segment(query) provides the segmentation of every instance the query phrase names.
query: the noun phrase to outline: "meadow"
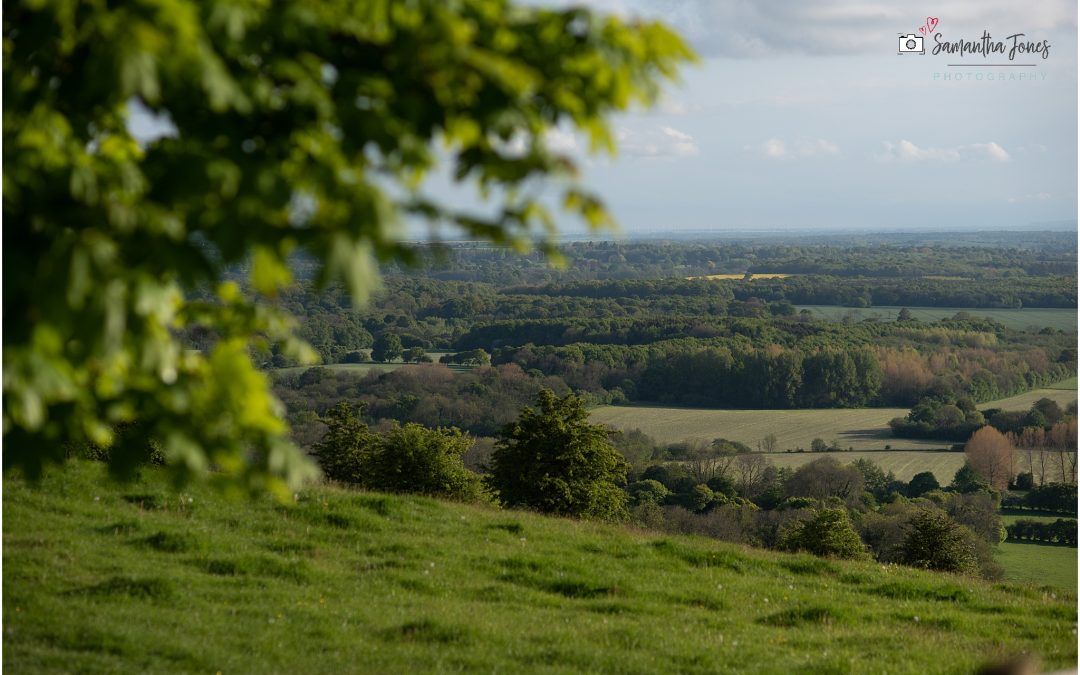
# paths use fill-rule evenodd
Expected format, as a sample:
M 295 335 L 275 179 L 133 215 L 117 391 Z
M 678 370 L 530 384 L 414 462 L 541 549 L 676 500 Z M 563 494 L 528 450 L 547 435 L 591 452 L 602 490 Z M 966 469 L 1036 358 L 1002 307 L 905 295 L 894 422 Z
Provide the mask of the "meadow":
M 776 435 L 779 450 L 802 448 L 809 450 L 812 439 L 820 438 L 830 444 L 835 441 L 841 448 L 859 450 L 883 450 L 887 445 L 892 450 L 921 450 L 948 449 L 953 442 L 921 439 L 893 438 L 888 423 L 892 418 L 906 416 L 910 410 L 899 408 L 769 410 L 726 410 L 648 406 L 599 406 L 591 412 L 592 421 L 623 429 L 638 429 L 664 443 L 693 439 L 710 440 L 721 437 L 744 443 L 757 450 L 760 441 L 770 434 Z M 1027 410 L 1036 401 L 1044 397 L 1053 399 L 1063 406 L 1077 399 L 1075 390 L 1046 388 L 978 405 L 979 409 L 998 408 L 1010 410 Z
M 490 672 L 624 672 L 893 673 L 972 672 L 985 663 L 1024 653 L 1037 654 L 1046 669 L 1072 667 L 1077 659 L 1075 593 L 1033 585 L 1001 584 L 880 564 L 835 561 L 511 511 L 324 487 L 305 490 L 290 504 L 225 499 L 204 485 L 175 492 L 157 470 L 147 470 L 136 484 L 111 484 L 100 464 L 74 463 L 48 471 L 38 487 L 6 474 L 3 493 L 3 666 L 13 672 Z
M 1006 542 L 999 545 L 994 560 L 1005 569 L 1005 578 L 1010 581 L 1052 586 L 1074 594 L 1077 588 L 1077 548 L 1058 545 L 1027 542 Z
M 1078 309 L 1048 308 L 996 309 L 961 307 L 908 307 L 913 317 L 921 322 L 934 322 L 944 318 L 950 318 L 959 312 L 967 312 L 973 316 L 989 318 L 1010 328 L 1023 330 L 1033 327 L 1041 328 L 1048 327 L 1069 332 L 1077 330 Z M 855 321 L 874 319 L 881 321 L 895 321 L 902 307 L 896 306 L 878 306 L 866 308 L 855 308 L 839 306 L 813 305 L 796 305 L 798 310 L 808 309 L 816 318 L 834 321 L 839 321 L 849 318 Z

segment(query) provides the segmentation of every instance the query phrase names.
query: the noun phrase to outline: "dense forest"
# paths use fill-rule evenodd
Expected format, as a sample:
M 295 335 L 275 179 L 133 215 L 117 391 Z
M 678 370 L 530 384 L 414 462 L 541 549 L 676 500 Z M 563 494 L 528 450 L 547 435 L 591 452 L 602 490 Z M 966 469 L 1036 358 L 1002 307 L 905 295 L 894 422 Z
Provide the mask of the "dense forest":
M 300 318 L 300 334 L 317 350 L 324 364 L 365 362 L 378 341 L 394 345 L 393 357 L 424 361 L 426 352 L 450 352 L 430 360 L 517 367 L 484 377 L 499 379 L 512 372 L 560 391 L 570 389 L 597 403 L 654 402 L 710 407 L 783 408 L 914 406 L 922 399 L 988 401 L 1054 382 L 1076 374 L 1076 335 L 1049 327 L 1016 328 L 979 315 L 979 309 L 1034 307 L 1076 308 L 1075 243 L 1063 236 L 1043 232 L 1026 244 L 930 246 L 913 242 L 785 245 L 760 243 L 631 242 L 568 243 L 561 250 L 568 264 L 561 269 L 544 265 L 540 283 L 527 283 L 538 261 L 467 244 L 445 248 L 440 263 L 392 272 L 370 305 L 357 312 L 340 287 L 318 288 L 306 281 L 278 297 L 277 305 Z M 447 396 L 441 409 L 455 408 L 454 415 L 418 414 L 425 421 L 483 428 L 465 408 L 499 409 L 502 393 L 442 392 L 452 381 L 454 390 L 471 378 L 448 380 L 435 367 L 423 371 L 439 392 L 426 392 L 404 375 L 376 374 L 364 380 L 371 412 L 423 405 L 430 411 L 440 407 L 425 398 Z M 958 308 L 943 320 L 921 321 L 901 309 L 894 320 L 826 320 L 796 306 L 803 304 Z M 787 270 L 797 263 L 804 271 L 788 277 L 751 279 L 744 274 L 771 264 Z M 268 369 L 296 364 L 274 347 L 260 358 Z M 734 269 L 729 278 L 691 278 L 695 273 Z M 516 405 L 536 392 L 532 385 L 506 399 Z M 604 278 L 586 279 L 582 271 L 598 266 Z M 199 347 L 213 336 L 190 336 L 194 347 Z

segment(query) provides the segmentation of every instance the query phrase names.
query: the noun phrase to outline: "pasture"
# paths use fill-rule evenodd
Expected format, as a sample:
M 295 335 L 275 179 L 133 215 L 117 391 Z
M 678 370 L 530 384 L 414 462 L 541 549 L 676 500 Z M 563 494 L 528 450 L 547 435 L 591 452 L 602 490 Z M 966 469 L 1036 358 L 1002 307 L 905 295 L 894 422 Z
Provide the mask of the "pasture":
M 842 449 L 867 450 L 884 450 L 887 444 L 891 450 L 945 450 L 953 444 L 949 441 L 893 438 L 888 423 L 892 418 L 906 416 L 909 410 L 900 408 L 763 410 L 707 409 L 651 406 L 599 406 L 591 412 L 593 422 L 608 424 L 619 429 L 639 429 L 664 444 L 692 439 L 711 440 L 720 437 L 744 443 L 757 450 L 759 442 L 769 434 L 777 436 L 778 450 L 802 448 L 809 450 L 812 439 L 820 438 L 830 444 L 835 441 Z M 1076 390 L 1048 389 L 1035 390 L 1004 399 L 979 404 L 979 409 L 1000 408 L 1011 410 L 1025 410 L 1042 397 L 1051 398 L 1063 406 L 1076 399 Z
M 1047 327 L 1073 333 L 1077 327 L 1078 311 L 1074 308 L 1036 308 L 1002 309 L 959 307 L 954 308 L 924 307 L 908 307 L 914 318 L 922 322 L 935 322 L 945 318 L 950 318 L 959 312 L 965 312 L 977 317 L 986 317 L 1013 329 L 1024 330 L 1033 327 L 1041 329 Z M 883 321 L 895 321 L 902 306 L 878 306 L 866 308 L 854 308 L 838 306 L 804 305 L 796 305 L 798 310 L 807 309 L 816 318 L 832 321 L 839 321 L 849 319 L 857 322 L 868 319 Z
M 903 450 L 948 449 L 951 442 L 893 438 L 888 423 L 893 418 L 906 416 L 909 410 L 898 408 L 766 410 L 726 410 L 641 406 L 599 406 L 591 412 L 592 421 L 610 425 L 620 429 L 639 429 L 663 444 L 691 439 L 711 440 L 720 437 L 744 443 L 756 450 L 760 441 L 770 434 L 776 435 L 779 451 L 801 448 L 809 450 L 812 439 L 820 438 L 829 443 L 836 441 L 843 449 L 868 450 L 882 450 L 886 445 Z
M 799 672 L 976 672 L 982 665 L 1023 653 L 1036 653 L 1048 671 L 1076 665 L 1076 595 L 866 562 L 844 562 L 759 550 L 703 539 L 649 534 L 627 528 L 402 496 L 313 487 L 289 504 L 228 499 L 202 485 L 175 492 L 159 470 L 147 469 L 136 483 L 119 485 L 108 480 L 101 465 L 77 462 L 48 472 L 36 488 L 8 473 L 3 480 L 3 667 L 12 672 L 268 672 L 291 673 L 394 672 L 632 673 Z
M 995 554 L 995 561 L 1005 569 L 1005 578 L 1010 581 L 1026 583 L 1042 586 L 1051 586 L 1075 594 L 1077 589 L 1077 548 L 1056 545 L 1025 542 L 1006 542 L 999 545 Z

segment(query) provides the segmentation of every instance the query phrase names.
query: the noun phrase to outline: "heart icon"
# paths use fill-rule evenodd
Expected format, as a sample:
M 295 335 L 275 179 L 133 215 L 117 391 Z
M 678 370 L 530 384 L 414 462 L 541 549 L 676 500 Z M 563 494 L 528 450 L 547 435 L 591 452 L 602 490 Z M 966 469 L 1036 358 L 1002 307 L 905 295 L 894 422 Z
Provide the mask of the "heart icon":
M 924 35 L 926 34 L 926 27 L 924 26 L 918 28 L 919 32 Z
M 932 33 L 936 28 L 939 22 L 938 17 L 926 17 L 926 24 L 927 32 Z

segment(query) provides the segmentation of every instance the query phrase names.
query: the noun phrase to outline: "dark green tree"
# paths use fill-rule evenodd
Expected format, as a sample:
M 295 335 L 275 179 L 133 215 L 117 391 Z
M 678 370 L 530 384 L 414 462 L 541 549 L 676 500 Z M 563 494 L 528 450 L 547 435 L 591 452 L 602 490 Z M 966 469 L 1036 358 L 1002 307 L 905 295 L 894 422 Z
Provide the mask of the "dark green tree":
M 906 535 L 895 556 L 897 562 L 914 567 L 933 570 L 974 574 L 980 569 L 976 551 L 976 536 L 968 529 L 957 523 L 944 513 L 929 509 L 922 509 L 910 519 Z
M 652 479 L 646 479 L 632 483 L 627 487 L 627 491 L 630 497 L 631 506 L 637 506 L 647 502 L 659 505 L 663 504 L 667 498 L 672 493 L 661 483 Z
M 400 339 L 396 334 L 390 333 L 382 333 L 376 338 L 371 354 L 372 360 L 379 362 L 389 362 L 402 356 L 403 352 L 402 344 Z
M 402 360 L 409 363 L 420 363 L 425 361 L 430 361 L 430 357 L 427 357 L 426 350 L 421 347 L 411 347 L 402 353 Z
M 979 476 L 979 475 L 969 463 L 965 462 L 963 466 L 957 470 L 949 487 L 956 492 L 965 493 L 972 493 L 990 489 L 989 484 Z
M 627 493 L 619 486 L 624 485 L 628 466 L 611 443 L 606 426 L 590 424 L 583 400 L 571 394 L 559 399 L 550 389 L 539 392 L 536 409 L 525 407 L 518 420 L 503 429 L 493 454 L 489 483 L 504 505 L 527 508 L 546 513 L 611 520 L 626 520 Z
M 908 497 L 913 498 L 919 497 L 926 493 L 939 489 L 940 486 L 933 472 L 928 471 L 921 472 L 913 476 L 907 487 L 906 493 Z
M 371 432 L 367 424 L 363 422 L 358 413 L 363 407 L 357 408 L 343 401 L 330 409 L 320 420 L 328 427 L 326 433 L 321 440 L 313 445 L 312 453 L 327 478 L 345 483 L 364 484 L 371 458 L 376 451 L 379 440 L 377 435 Z
M 253 291 L 270 296 L 292 283 L 287 258 L 297 250 L 311 254 L 313 276 L 322 283 L 341 279 L 358 303 L 374 288 L 376 261 L 416 260 L 419 253 L 395 233 L 406 216 L 499 244 L 555 252 L 553 203 L 595 228 L 612 222 L 599 199 L 577 184 L 575 159 L 551 146 L 549 131 L 565 127 L 582 133 L 591 149 L 614 151 L 610 114 L 657 100 L 658 85 L 693 55 L 678 37 L 658 23 L 621 21 L 576 7 L 553 9 L 496 0 L 367 0 L 359 3 L 289 0 L 260 5 L 183 0 L 145 5 L 59 1 L 6 3 L 3 15 L 3 308 L 3 464 L 37 476 L 47 461 L 62 461 L 70 444 L 112 445 L 116 425 L 138 421 L 148 437 L 157 438 L 179 480 L 214 472 L 225 481 L 288 498 L 294 486 L 314 475 L 314 466 L 294 444 L 266 377 L 255 368 L 251 353 L 281 342 L 280 361 L 313 359 L 315 353 L 296 339 L 292 320 L 225 281 L 229 268 L 245 265 Z M 484 217 L 423 197 L 423 179 L 441 164 L 460 183 L 493 197 Z M 186 352 L 180 336 L 195 328 L 215 337 L 206 350 Z M 112 468 L 130 473 L 138 461 L 123 452 L 109 454 Z M 197 301 L 194 288 L 208 288 L 212 297 Z M 161 130 L 136 138 L 134 127 Z M 548 183 L 545 191 L 519 188 Z

